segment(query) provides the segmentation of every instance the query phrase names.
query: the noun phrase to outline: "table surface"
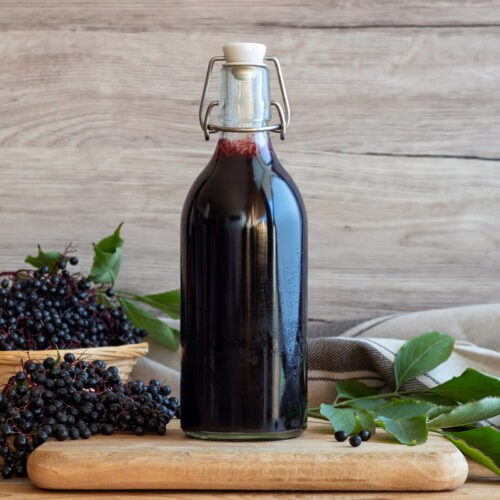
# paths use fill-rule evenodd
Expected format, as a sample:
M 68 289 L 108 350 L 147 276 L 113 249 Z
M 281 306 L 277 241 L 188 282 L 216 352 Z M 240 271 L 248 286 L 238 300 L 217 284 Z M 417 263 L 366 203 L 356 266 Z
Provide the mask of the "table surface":
M 479 478 L 471 478 L 463 485 L 456 490 L 444 492 L 306 492 L 292 494 L 288 492 L 185 492 L 171 491 L 167 492 L 157 491 L 65 491 L 41 490 L 36 487 L 27 479 L 0 480 L 0 498 L 11 500 L 52 499 L 101 499 L 106 500 L 123 498 L 128 500 L 143 498 L 174 499 L 179 500 L 197 500 L 208 499 L 235 500 L 240 498 L 248 500 L 266 500 L 291 498 L 316 500 L 337 499 L 347 500 L 352 499 L 374 500 L 395 499 L 419 499 L 424 500 L 468 499 L 475 500 L 486 498 L 493 500 L 500 495 L 500 481 L 487 477 Z

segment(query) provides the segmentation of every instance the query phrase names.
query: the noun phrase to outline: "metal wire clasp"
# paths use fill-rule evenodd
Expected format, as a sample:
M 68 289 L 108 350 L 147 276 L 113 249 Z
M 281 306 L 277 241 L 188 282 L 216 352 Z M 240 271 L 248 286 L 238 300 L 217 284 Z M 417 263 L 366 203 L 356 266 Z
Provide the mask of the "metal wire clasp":
M 211 133 L 215 133 L 219 131 L 230 132 L 238 132 L 249 133 L 263 131 L 269 131 L 279 133 L 281 140 L 285 140 L 286 131 L 289 125 L 291 116 L 289 102 L 279 61 L 276 57 L 266 56 L 264 60 L 273 62 L 275 66 L 284 106 L 284 110 L 280 103 L 276 101 L 271 101 L 271 105 L 276 108 L 280 119 L 280 123 L 263 127 L 249 128 L 225 127 L 215 124 L 209 123 L 210 114 L 213 108 L 219 104 L 218 100 L 211 101 L 206 107 L 206 102 L 214 65 L 219 61 L 225 61 L 225 57 L 221 56 L 217 56 L 210 59 L 207 70 L 201 101 L 199 111 L 199 121 L 206 140 L 209 140 Z

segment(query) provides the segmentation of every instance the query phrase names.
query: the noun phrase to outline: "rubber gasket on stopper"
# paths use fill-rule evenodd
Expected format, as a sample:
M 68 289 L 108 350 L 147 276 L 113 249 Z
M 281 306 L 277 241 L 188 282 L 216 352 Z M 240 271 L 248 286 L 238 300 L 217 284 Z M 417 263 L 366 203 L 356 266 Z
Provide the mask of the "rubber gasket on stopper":
M 234 42 L 236 43 L 230 43 L 223 46 L 223 52 L 227 63 L 232 64 L 263 64 L 267 48 L 264 44 L 256 43 Z

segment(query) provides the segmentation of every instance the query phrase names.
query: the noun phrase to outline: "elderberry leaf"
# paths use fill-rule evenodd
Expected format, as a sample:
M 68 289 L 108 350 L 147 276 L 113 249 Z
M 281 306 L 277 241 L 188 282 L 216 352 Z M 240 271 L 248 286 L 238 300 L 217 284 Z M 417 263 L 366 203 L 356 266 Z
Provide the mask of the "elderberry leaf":
M 38 256 L 30 256 L 26 257 L 25 262 L 31 265 L 36 268 L 40 269 L 45 266 L 48 266 L 50 270 L 55 267 L 60 260 L 62 260 L 62 254 L 58 252 L 54 251 L 44 252 L 39 244 L 38 247 Z
M 427 412 L 427 415 L 428 419 L 432 419 L 437 417 L 438 416 L 449 412 L 456 408 L 456 405 L 436 405 Z
M 365 384 L 359 381 L 355 380 L 348 380 L 344 381 L 340 381 L 336 382 L 336 389 L 339 399 L 354 399 L 369 396 L 375 395 L 379 393 L 382 387 L 380 386 L 376 387 L 372 387 Z
M 466 403 L 458 406 L 449 412 L 438 416 L 428 422 L 428 427 L 431 429 L 457 427 L 476 423 L 482 420 L 496 416 L 500 414 L 500 397 L 487 397 L 480 400 Z
M 440 433 L 448 439 L 461 451 L 500 476 L 500 432 L 490 427 L 483 427 L 459 432 L 451 432 L 441 431 Z
M 163 344 L 173 350 L 177 350 L 179 342 L 179 335 L 174 330 L 157 318 L 151 313 L 140 306 L 129 300 L 119 296 L 118 301 L 125 309 L 127 316 L 131 320 L 133 325 L 148 332 L 149 337 Z
M 409 418 L 404 418 L 396 419 L 380 416 L 376 419 L 377 424 L 384 429 L 401 443 L 407 445 L 415 445 L 424 443 L 427 439 L 426 417 L 422 415 Z
M 122 249 L 124 241 L 120 236 L 120 231 L 123 224 L 122 221 L 113 234 L 104 238 L 98 243 L 93 245 L 95 254 L 93 264 L 88 278 L 95 283 L 105 284 L 110 283 L 113 285 L 119 273 L 122 261 Z
M 387 404 L 387 400 L 382 396 L 374 398 L 363 398 L 355 399 L 349 402 L 350 406 L 361 409 L 371 410 L 375 410 L 384 406 Z
M 373 434 L 375 430 L 375 418 L 373 414 L 363 409 L 353 409 L 354 412 L 356 423 L 354 430 L 351 433 L 356 434 L 364 430 L 368 430 Z
M 416 398 L 420 401 L 430 402 L 436 405 L 445 406 L 456 406 L 456 401 L 450 398 L 449 398 L 435 394 L 424 394 L 417 391 L 413 396 L 409 396 L 408 399 Z M 433 390 L 431 389 L 424 389 L 427 390 Z
M 478 400 L 490 396 L 500 397 L 500 379 L 492 376 L 484 374 L 471 368 L 467 368 L 459 377 L 454 377 L 446 382 L 432 388 L 430 390 L 440 396 L 450 398 L 455 401 L 465 403 L 471 400 Z
M 122 258 L 122 248 L 117 248 L 115 252 L 111 254 L 101 250 L 94 244 L 94 250 L 95 254 L 93 264 L 88 278 L 95 283 L 99 283 L 106 284 L 111 283 L 113 286 L 120 269 Z
M 148 305 L 167 314 L 172 318 L 176 319 L 180 319 L 180 290 L 176 289 L 162 293 L 143 296 L 135 295 L 134 300 Z
M 124 223 L 122 221 L 111 236 L 109 236 L 102 239 L 97 245 L 103 251 L 108 253 L 112 253 L 118 248 L 122 248 L 125 241 L 121 238 L 120 233 L 122 227 Z
M 411 418 L 416 416 L 425 415 L 432 409 L 436 407 L 434 404 L 426 402 L 414 400 L 407 400 L 396 400 L 377 410 L 375 410 L 375 414 L 378 416 L 394 419 L 407 418 Z
M 455 340 L 450 336 L 437 332 L 428 332 L 413 338 L 405 343 L 396 354 L 394 365 L 394 371 L 396 383 L 396 391 L 406 382 L 434 368 L 448 359 L 452 352 Z
M 347 434 L 351 434 L 356 426 L 356 422 L 355 415 L 353 410 L 349 408 L 336 408 L 331 405 L 322 404 L 320 407 L 320 413 L 328 419 L 332 425 L 335 431 L 341 430 L 347 433 Z

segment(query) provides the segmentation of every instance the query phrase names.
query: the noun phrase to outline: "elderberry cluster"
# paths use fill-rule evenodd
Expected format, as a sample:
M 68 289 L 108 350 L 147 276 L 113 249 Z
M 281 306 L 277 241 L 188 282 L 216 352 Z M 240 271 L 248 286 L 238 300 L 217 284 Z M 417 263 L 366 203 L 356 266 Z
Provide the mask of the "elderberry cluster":
M 67 349 L 108 346 L 139 343 L 147 335 L 146 331 L 133 326 L 122 307 L 105 307 L 102 303 L 98 303 L 98 292 L 87 278 L 79 273 L 71 274 L 66 268 L 67 262 L 63 258 L 51 271 L 47 266 L 35 271 L 28 270 L 1 274 L 5 277 L 0 282 L 0 351 L 19 350 Z M 109 287 L 105 292 L 110 303 L 115 291 Z M 68 262 L 74 266 L 79 262 L 76 257 L 71 257 Z
M 141 381 L 122 383 L 116 367 L 107 367 L 101 360 L 88 363 L 82 360 L 76 360 L 73 354 L 67 353 L 59 364 L 52 358 L 47 358 L 41 363 L 30 361 L 25 362 L 21 371 L 11 378 L 0 395 L 0 454 L 4 461 L 2 476 L 6 479 L 15 476 L 22 477 L 26 475 L 26 464 L 29 453 L 52 437 L 60 441 L 68 439 L 87 439 L 96 434 L 112 435 L 115 430 L 132 432 L 139 436 L 149 432 L 164 436 L 168 422 L 180 413 L 179 399 L 170 396 L 171 390 L 169 386 L 161 386 L 158 380 L 152 379 L 147 386 Z

